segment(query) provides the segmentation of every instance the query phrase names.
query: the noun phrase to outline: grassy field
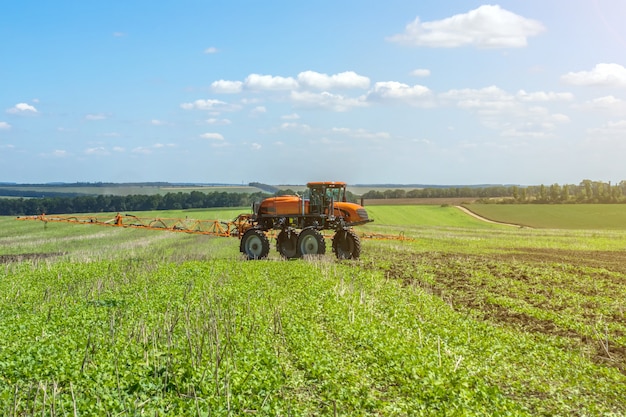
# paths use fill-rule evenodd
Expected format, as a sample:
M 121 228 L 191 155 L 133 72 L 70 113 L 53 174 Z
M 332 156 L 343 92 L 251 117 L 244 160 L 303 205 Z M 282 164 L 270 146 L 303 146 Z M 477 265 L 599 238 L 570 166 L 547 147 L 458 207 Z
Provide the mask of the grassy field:
M 473 212 L 491 220 L 517 224 L 530 227 L 541 228 L 575 229 L 626 230 L 626 204 L 591 204 L 559 205 L 537 204 L 532 205 L 508 204 L 471 204 L 464 206 Z
M 0 219 L 0 414 L 8 416 L 37 415 L 218 415 L 308 416 L 321 415 L 449 416 L 626 415 L 626 230 L 512 228 L 483 222 L 448 206 L 378 206 L 367 208 L 375 222 L 358 230 L 363 233 L 403 234 L 413 240 L 363 240 L 361 260 L 341 263 L 329 255 L 319 259 L 283 261 L 273 252 L 267 261 L 242 261 L 236 239 L 142 230 Z M 247 209 L 142 213 L 147 216 L 231 219 Z

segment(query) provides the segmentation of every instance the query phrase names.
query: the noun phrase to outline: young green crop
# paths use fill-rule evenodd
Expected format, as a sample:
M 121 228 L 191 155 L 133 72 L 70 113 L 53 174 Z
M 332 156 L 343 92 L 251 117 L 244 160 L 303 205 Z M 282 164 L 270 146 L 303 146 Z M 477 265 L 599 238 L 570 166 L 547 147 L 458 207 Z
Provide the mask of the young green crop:
M 626 247 L 626 234 L 619 232 L 591 232 L 521 229 L 476 224 L 457 219 L 455 208 L 435 207 L 442 225 L 409 225 L 405 233 L 415 241 L 364 241 L 361 262 L 340 262 L 331 257 L 282 261 L 274 253 L 268 261 L 243 262 L 235 239 L 91 226 L 0 220 L 0 415 L 39 415 L 517 415 L 625 415 L 626 379 L 623 366 L 626 281 L 620 250 Z M 410 218 L 429 217 L 434 211 L 414 209 L 404 214 Z M 379 224 L 380 230 L 394 230 L 399 226 Z

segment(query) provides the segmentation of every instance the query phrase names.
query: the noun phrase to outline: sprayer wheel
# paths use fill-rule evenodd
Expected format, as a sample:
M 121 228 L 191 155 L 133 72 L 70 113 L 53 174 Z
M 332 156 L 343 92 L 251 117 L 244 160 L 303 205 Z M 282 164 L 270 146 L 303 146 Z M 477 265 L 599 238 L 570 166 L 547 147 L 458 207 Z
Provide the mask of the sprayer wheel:
M 361 245 L 358 235 L 351 229 L 341 230 L 337 231 L 333 238 L 332 243 L 333 251 L 338 259 L 358 259 L 360 255 Z
M 299 234 L 297 245 L 298 256 L 315 255 L 323 255 L 326 249 L 325 242 L 323 235 L 317 230 L 313 228 L 305 229 Z
M 297 248 L 298 238 L 298 233 L 293 230 L 283 230 L 277 235 L 276 246 L 277 250 L 283 258 L 290 259 L 299 257 Z
M 240 247 L 240 251 L 246 255 L 247 259 L 251 260 L 254 259 L 263 259 L 268 256 L 270 247 L 269 240 L 262 230 L 256 229 L 250 229 L 245 232 L 241 240 Z

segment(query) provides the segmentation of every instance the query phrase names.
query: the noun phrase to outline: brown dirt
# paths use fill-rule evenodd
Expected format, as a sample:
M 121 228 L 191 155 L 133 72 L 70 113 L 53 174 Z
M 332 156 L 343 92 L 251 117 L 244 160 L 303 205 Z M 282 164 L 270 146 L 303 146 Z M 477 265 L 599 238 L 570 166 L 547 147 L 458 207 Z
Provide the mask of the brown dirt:
M 416 285 L 448 302 L 455 309 L 468 312 L 479 319 L 529 332 L 561 337 L 567 342 L 568 349 L 584 352 L 595 362 L 615 367 L 626 375 L 626 346 L 616 342 L 626 334 L 626 315 L 622 302 L 616 299 L 626 286 L 626 251 L 578 251 L 551 249 L 520 248 L 496 254 L 482 255 L 451 253 L 395 253 L 390 262 L 371 261 L 371 267 L 383 270 L 389 279 L 398 279 L 408 286 Z M 601 320 L 613 324 L 606 334 L 584 334 L 552 321 L 532 316 L 493 300 L 506 300 L 550 312 L 561 311 L 569 315 L 575 314 L 583 323 L 592 324 Z M 560 296 L 559 289 L 581 297 L 586 301 L 581 305 L 567 305 L 571 301 Z M 558 289 L 553 288 L 556 282 L 542 282 L 543 277 L 552 273 L 561 274 L 568 278 L 557 282 Z M 598 300 L 615 300 L 613 309 L 607 315 L 607 306 L 602 304 L 604 314 L 598 312 Z M 586 282 L 594 282 L 592 286 L 577 281 L 578 276 L 585 277 Z
M 20 262 L 28 260 L 40 260 L 64 255 L 64 253 L 28 253 L 26 254 L 0 255 L 0 264 L 4 264 L 11 263 Z

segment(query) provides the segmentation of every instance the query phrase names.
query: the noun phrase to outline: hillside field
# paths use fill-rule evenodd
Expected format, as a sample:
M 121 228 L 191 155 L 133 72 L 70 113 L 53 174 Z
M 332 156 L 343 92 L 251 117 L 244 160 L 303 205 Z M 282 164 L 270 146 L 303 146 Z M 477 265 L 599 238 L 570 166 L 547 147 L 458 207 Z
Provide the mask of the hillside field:
M 356 229 L 360 234 L 398 236 L 404 239 L 363 239 L 360 260 L 336 261 L 327 240 L 327 254 L 323 257 L 285 261 L 273 250 L 266 261 L 243 261 L 238 239 L 134 229 L 26 221 L 0 216 L 0 416 L 48 415 L 330 416 L 468 416 L 565 416 L 626 415 L 626 229 L 606 226 L 570 205 L 570 227 L 558 228 L 564 218 L 542 219 L 536 205 L 521 206 L 502 219 L 511 222 L 515 213 L 544 223 L 544 228 L 518 228 L 483 222 L 452 206 L 367 206 L 374 223 Z M 136 213 L 144 217 L 182 217 L 230 220 L 247 208 Z M 597 216 L 606 218 L 612 207 L 597 207 Z
M 626 230 L 626 205 L 622 204 L 510 204 L 464 204 L 466 208 L 479 215 L 494 221 L 517 224 L 523 226 L 539 228 L 576 229 Z

